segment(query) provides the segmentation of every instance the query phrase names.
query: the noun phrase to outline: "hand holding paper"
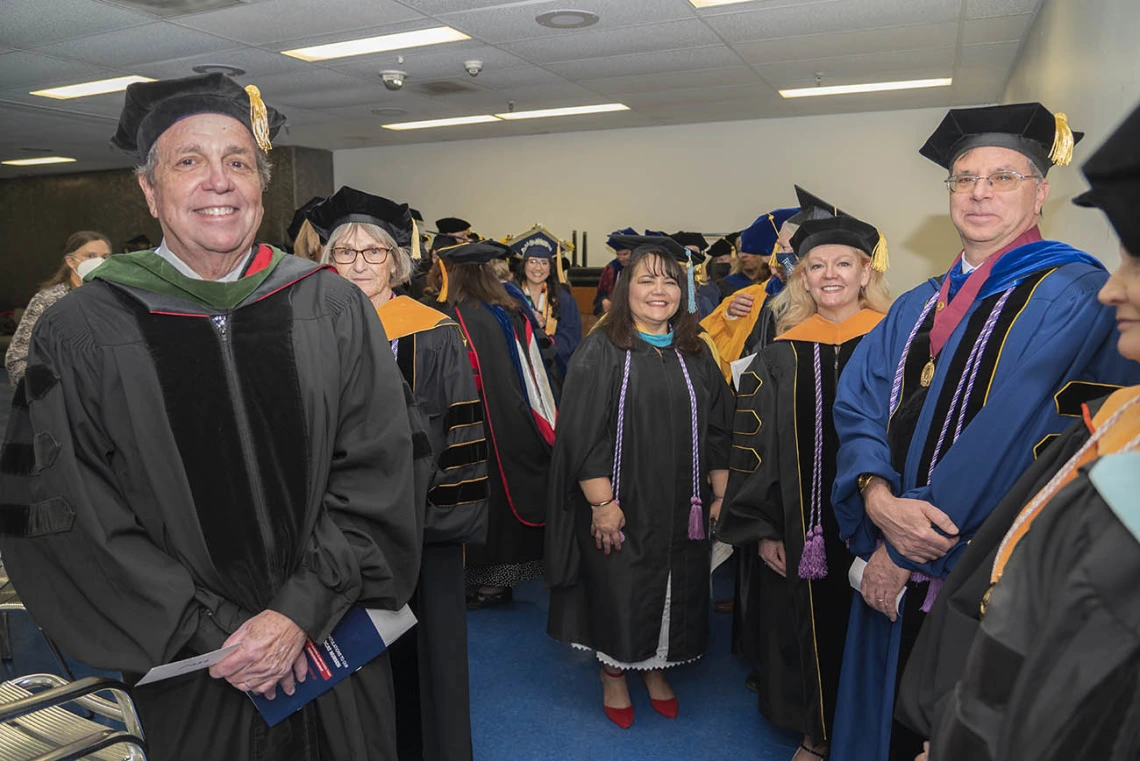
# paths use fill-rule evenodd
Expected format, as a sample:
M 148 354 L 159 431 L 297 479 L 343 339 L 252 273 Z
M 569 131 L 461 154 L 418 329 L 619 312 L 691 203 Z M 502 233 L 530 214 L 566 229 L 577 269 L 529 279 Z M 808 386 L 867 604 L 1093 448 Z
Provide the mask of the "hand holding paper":
M 307 666 L 302 651 L 306 638 L 305 632 L 286 616 L 271 610 L 266 610 L 246 621 L 225 641 L 224 646 L 239 645 L 236 651 L 209 670 L 213 678 L 223 678 L 239 690 L 262 694 L 271 700 L 279 683 L 286 694 L 292 694 L 295 688 L 294 679 L 303 681 Z
M 861 594 L 868 606 L 884 614 L 892 621 L 896 620 L 901 609 L 900 604 L 905 591 L 905 585 L 910 576 L 910 572 L 895 565 L 883 545 L 873 554 L 869 563 L 857 557 L 849 571 L 849 582 L 853 588 Z

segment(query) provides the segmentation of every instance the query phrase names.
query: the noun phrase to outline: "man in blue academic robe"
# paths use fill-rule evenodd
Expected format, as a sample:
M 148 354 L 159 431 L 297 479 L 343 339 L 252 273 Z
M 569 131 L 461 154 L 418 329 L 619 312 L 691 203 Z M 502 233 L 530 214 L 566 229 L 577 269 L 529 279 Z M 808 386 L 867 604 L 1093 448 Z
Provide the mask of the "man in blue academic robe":
M 1135 363 L 1124 362 L 1116 352 L 1117 332 L 1112 313 L 1099 305 L 1095 296 L 1108 275 L 1098 260 L 1061 242 L 1043 240 L 1037 225 L 1050 188 L 1045 174 L 1053 164 L 1067 164 L 1080 135 L 1038 103 L 952 110 L 920 152 L 949 171 L 950 213 L 964 246 L 944 277 L 931 279 L 900 297 L 882 324 L 861 343 L 840 381 L 833 417 L 841 445 L 832 499 L 841 531 L 853 553 L 868 561 L 850 617 L 831 751 L 834 761 L 911 760 L 921 751 L 921 738 L 892 720 L 897 681 L 921 624 L 944 579 L 994 507 L 1046 445 L 1080 415 L 1080 404 L 1119 385 L 1140 382 Z

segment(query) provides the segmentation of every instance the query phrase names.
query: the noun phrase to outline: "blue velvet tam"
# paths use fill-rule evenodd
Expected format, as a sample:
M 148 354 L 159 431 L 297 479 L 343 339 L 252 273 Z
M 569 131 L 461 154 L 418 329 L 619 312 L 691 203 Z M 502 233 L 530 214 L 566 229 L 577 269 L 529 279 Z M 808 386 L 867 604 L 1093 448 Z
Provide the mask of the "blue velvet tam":
M 607 246 L 616 251 L 623 250 L 620 244 L 616 239 L 620 236 L 637 236 L 638 234 L 636 230 L 630 226 L 613 232 L 608 236 L 606 243 Z
M 741 233 L 739 248 L 740 252 L 760 256 L 768 257 L 774 252 L 778 239 L 780 226 L 791 217 L 801 210 L 797 207 L 776 209 L 757 218 L 752 225 Z

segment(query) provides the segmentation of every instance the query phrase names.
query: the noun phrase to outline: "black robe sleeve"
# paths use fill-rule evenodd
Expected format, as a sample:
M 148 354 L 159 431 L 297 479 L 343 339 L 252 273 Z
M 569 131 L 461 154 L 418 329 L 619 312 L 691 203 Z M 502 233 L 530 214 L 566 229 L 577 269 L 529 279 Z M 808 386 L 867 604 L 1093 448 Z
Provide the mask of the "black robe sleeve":
M 578 582 L 579 558 L 574 531 L 574 511 L 586 504 L 578 481 L 611 476 L 613 464 L 613 428 L 617 402 L 625 353 L 613 346 L 604 332 L 598 331 L 584 339 L 570 362 L 564 394 L 560 406 L 551 470 L 546 518 L 545 545 L 546 583 L 551 588 L 571 587 Z
M 423 528 L 419 516 L 426 495 L 416 493 L 412 429 L 404 384 L 375 308 L 356 288 L 334 323 L 341 371 L 340 415 L 323 507 L 311 534 L 302 564 L 277 592 L 268 608 L 288 616 L 318 642 L 324 640 L 349 608 L 357 602 L 367 607 L 396 610 L 410 599 L 418 578 Z
M 482 543 L 486 534 L 487 502 L 487 450 L 482 407 L 461 333 L 452 323 L 418 335 L 416 357 L 418 377 L 416 396 L 428 416 L 430 429 L 434 435 L 433 446 L 439 454 L 429 493 L 424 539 L 428 543 Z
M 196 586 L 190 572 L 142 529 L 119 488 L 115 452 L 98 419 L 117 410 L 101 408 L 101 364 L 98 350 L 86 326 L 62 325 L 57 315 L 47 314 L 32 337 L 27 376 L 15 393 L 0 469 L 0 547 L 9 575 L 33 617 L 67 653 L 95 667 L 142 673 L 173 658 L 185 647 L 201 652 L 217 649 L 248 614 L 210 591 Z
M 766 359 L 773 349 L 768 349 L 753 359 L 742 376 L 735 414 L 729 483 L 718 529 L 718 538 L 737 546 L 749 545 L 763 539 L 781 540 L 784 534 L 784 510 L 781 495 L 778 447 L 777 390 Z

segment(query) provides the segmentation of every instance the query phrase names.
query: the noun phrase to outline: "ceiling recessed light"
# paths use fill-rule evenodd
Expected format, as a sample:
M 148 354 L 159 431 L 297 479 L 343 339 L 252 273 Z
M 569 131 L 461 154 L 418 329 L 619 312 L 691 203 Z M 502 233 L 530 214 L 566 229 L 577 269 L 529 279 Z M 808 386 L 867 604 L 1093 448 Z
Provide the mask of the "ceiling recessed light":
M 490 115 L 472 115 L 474 116 L 457 117 L 420 121 L 396 123 L 380 125 L 385 129 L 399 131 L 464 125 L 495 122 L 500 121 L 497 117 Z
M 470 36 L 449 27 L 438 27 L 422 30 L 393 34 L 329 44 L 281 51 L 285 55 L 308 61 L 317 61 L 432 45 L 455 41 L 469 40 Z
M 225 64 L 202 64 L 191 67 L 193 71 L 199 74 L 221 73 L 233 77 L 239 77 L 246 74 L 246 70 L 233 66 Z
M 506 120 L 516 120 L 538 118 L 559 117 L 630 110 L 622 103 L 610 103 L 586 106 L 520 111 L 496 114 L 498 118 Z
M 43 157 L 22 159 L 17 159 L 0 161 L 0 164 L 11 166 L 32 166 L 53 164 L 70 163 L 75 162 L 76 159 L 67 157 L 57 156 L 47 156 Z
M 903 90 L 944 87 L 952 85 L 952 78 L 898 81 L 836 86 L 820 86 L 780 90 L 780 95 L 785 98 L 795 98 L 836 95 Z
M 556 29 L 577 29 L 594 25 L 600 20 L 598 15 L 588 11 L 566 9 L 568 10 L 556 10 L 543 13 L 536 17 L 537 23 L 543 26 Z
M 29 92 L 32 95 L 56 99 L 69 99 L 111 93 L 125 90 L 128 85 L 137 82 L 148 82 L 156 81 L 148 77 L 136 76 L 126 76 L 117 78 L 95 81 L 68 86 Z
M 692 5 L 697 8 L 702 8 L 722 6 L 727 5 L 740 4 L 746 2 L 750 2 L 753 0 L 689 0 Z

